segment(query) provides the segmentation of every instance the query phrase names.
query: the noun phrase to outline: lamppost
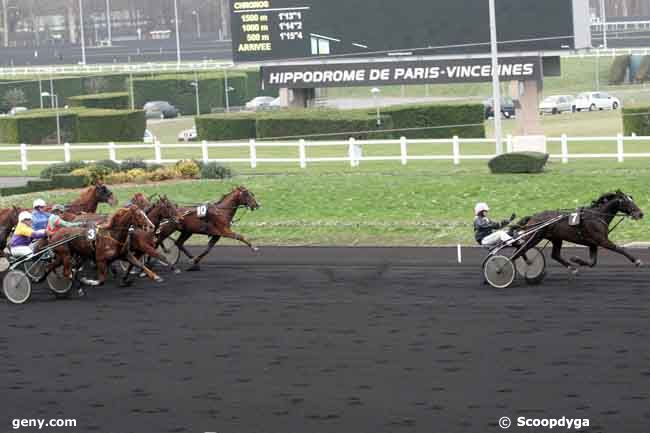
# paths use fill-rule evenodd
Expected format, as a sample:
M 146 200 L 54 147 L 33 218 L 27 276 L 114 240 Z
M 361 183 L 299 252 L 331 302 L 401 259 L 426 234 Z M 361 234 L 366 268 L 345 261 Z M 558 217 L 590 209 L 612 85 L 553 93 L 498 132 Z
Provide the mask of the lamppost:
M 196 27 L 197 35 L 197 39 L 200 39 L 201 37 L 200 18 L 197 10 L 192 10 L 192 15 L 194 15 L 196 20 Z
M 111 19 L 110 10 L 111 12 L 110 0 L 106 0 L 106 19 L 107 29 L 108 45 L 112 47 L 112 30 Z
M 230 112 L 230 108 L 229 93 L 234 90 L 236 90 L 234 88 L 229 86 L 228 83 L 228 73 L 226 68 L 224 68 L 224 80 L 225 98 L 226 112 Z
M 493 108 L 494 116 L 494 127 L 496 147 L 496 154 L 502 154 L 502 130 L 501 107 L 501 99 L 500 82 L 498 62 L 498 57 L 497 34 L 496 23 L 495 0 L 489 0 L 490 31 L 491 53 L 492 77 Z
M 606 13 L 605 2 L 606 1 L 602 0 L 600 1 L 601 17 L 601 21 L 603 36 L 603 44 L 605 51 L 607 48 L 607 26 Z
M 61 144 L 60 122 L 60 118 L 58 100 L 58 95 L 47 92 L 42 92 L 40 97 L 51 97 L 51 103 L 53 109 L 54 107 L 56 114 L 57 137 L 57 144 Z
M 177 67 L 180 67 L 181 62 L 180 41 L 179 27 L 178 8 L 178 0 L 174 0 L 174 4 L 175 24 L 176 42 L 177 60 Z
M 82 0 L 78 0 L 80 20 L 80 32 L 82 52 L 82 65 L 86 65 L 86 55 L 85 40 L 84 25 L 83 8 L 83 4 Z
M 378 87 L 373 87 L 370 91 L 373 97 L 375 103 L 376 111 L 376 122 L 377 126 L 381 126 L 380 106 L 379 103 L 379 95 L 381 91 Z
M 198 73 L 195 72 L 195 80 L 189 84 L 195 88 L 195 92 L 196 110 L 196 116 L 200 115 L 200 111 L 199 90 L 199 86 Z

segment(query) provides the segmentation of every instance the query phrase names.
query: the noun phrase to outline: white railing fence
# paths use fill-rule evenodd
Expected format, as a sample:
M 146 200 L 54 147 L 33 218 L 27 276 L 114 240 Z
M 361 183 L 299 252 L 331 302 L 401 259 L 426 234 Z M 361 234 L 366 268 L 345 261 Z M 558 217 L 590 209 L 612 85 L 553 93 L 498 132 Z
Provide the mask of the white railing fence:
M 352 167 L 358 167 L 363 161 L 398 161 L 403 165 L 407 165 L 409 161 L 448 160 L 457 166 L 463 160 L 488 160 L 497 155 L 496 139 L 462 139 L 455 136 L 449 139 L 408 139 L 404 137 L 390 140 L 364 140 L 314 141 L 301 140 L 264 142 L 252 139 L 247 142 L 237 142 L 229 143 L 219 142 L 211 143 L 204 141 L 198 143 L 162 144 L 157 141 L 152 144 L 90 144 L 36 145 L 0 146 L 0 166 L 20 166 L 24 172 L 32 165 L 42 166 L 74 160 L 73 153 L 80 151 L 92 151 L 105 152 L 104 155 L 97 154 L 96 159 L 84 159 L 89 162 L 105 159 L 121 162 L 117 157 L 118 150 L 134 150 L 153 151 L 154 158 L 144 160 L 150 163 L 168 164 L 177 162 L 178 159 L 164 158 L 164 150 L 200 149 L 202 162 L 235 163 L 244 163 L 255 169 L 261 163 L 279 163 L 288 164 L 297 163 L 302 169 L 313 163 L 338 162 L 347 162 Z M 566 135 L 545 138 L 547 144 L 559 144 L 560 153 L 550 153 L 550 158 L 559 160 L 563 163 L 567 163 L 572 159 L 615 159 L 620 163 L 629 158 L 650 158 L 650 137 L 618 135 L 614 137 L 570 137 Z M 611 143 L 613 152 L 606 153 L 570 152 L 571 143 L 586 143 L 590 145 L 598 143 Z M 267 148 L 297 148 L 298 157 L 258 157 L 258 150 Z M 423 154 L 420 146 L 417 154 L 409 154 L 409 146 L 417 145 L 451 145 L 451 154 L 437 153 Z M 346 153 L 339 156 L 308 156 L 308 148 L 340 147 L 344 146 Z M 364 156 L 364 149 L 368 150 L 378 145 L 394 145 L 400 154 L 375 156 Z M 245 157 L 230 158 L 210 157 L 210 149 L 244 149 Z M 461 153 L 464 144 L 480 144 L 493 145 L 495 151 L 490 153 Z M 63 160 L 42 160 L 29 158 L 30 153 L 46 152 L 51 154 L 52 151 L 62 151 Z M 626 143 L 644 142 L 648 144 L 648 152 L 625 152 Z M 513 151 L 515 140 L 513 136 L 509 135 L 504 140 L 508 152 Z M 19 160 L 6 160 L 1 156 L 7 152 L 18 152 Z

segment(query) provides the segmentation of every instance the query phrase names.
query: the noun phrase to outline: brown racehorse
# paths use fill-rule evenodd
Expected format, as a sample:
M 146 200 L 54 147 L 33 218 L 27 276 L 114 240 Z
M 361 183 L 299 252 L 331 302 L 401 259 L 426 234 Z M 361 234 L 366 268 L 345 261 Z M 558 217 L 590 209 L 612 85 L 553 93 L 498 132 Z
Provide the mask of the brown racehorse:
M 609 226 L 614 218 L 618 215 L 628 216 L 636 220 L 642 219 L 644 214 L 633 201 L 632 197 L 620 191 L 604 194 L 587 207 L 578 210 L 580 215 L 580 224 L 573 226 L 569 224 L 569 216 L 567 212 L 557 211 L 546 211 L 522 219 L 514 227 L 525 230 L 532 229 L 537 225 L 556 217 L 566 215 L 562 220 L 538 231 L 531 237 L 526 245 L 526 249 L 531 248 L 544 239 L 548 239 L 553 245 L 551 257 L 575 274 L 578 269 L 571 265 L 594 267 L 597 262 L 597 255 L 599 247 L 616 252 L 624 256 L 637 266 L 641 266 L 643 263 L 624 249 L 609 240 Z M 565 260 L 561 255 L 562 241 L 566 241 L 589 247 L 591 260 L 587 261 L 579 257 L 571 257 L 570 261 Z
M 242 235 L 232 231 L 231 226 L 232 221 L 238 209 L 243 207 L 254 210 L 260 207 L 254 195 L 243 186 L 239 186 L 221 198 L 218 202 L 206 204 L 206 213 L 205 217 L 198 217 L 198 208 L 179 208 L 181 219 L 175 224 L 169 224 L 161 227 L 158 239 L 157 247 L 176 230 L 180 231 L 180 237 L 175 241 L 179 249 L 193 262 L 189 270 L 199 270 L 199 263 L 212 249 L 221 237 L 225 237 L 237 240 L 247 245 L 254 251 L 258 250 Z M 204 252 L 195 257 L 185 248 L 184 243 L 194 234 L 209 235 L 209 242 Z
M 10 208 L 0 210 L 0 256 L 4 255 L 4 250 L 7 244 L 7 240 L 9 236 L 18 222 L 18 216 L 20 211 L 17 207 L 13 206 Z
M 107 203 L 113 207 L 117 202 L 111 190 L 104 184 L 98 180 L 95 184 L 85 189 L 81 192 L 80 197 L 69 204 L 65 206 L 65 212 L 64 219 L 74 219 L 75 216 L 81 213 L 95 213 L 99 203 Z
M 72 278 L 72 259 L 74 255 L 87 259 L 94 260 L 97 265 L 98 277 L 97 282 L 88 282 L 92 285 L 102 284 L 106 281 L 108 266 L 111 262 L 120 259 L 126 260 L 144 271 L 150 279 L 157 281 L 163 280 L 153 272 L 139 263 L 135 258 L 132 251 L 132 235 L 133 229 L 142 228 L 153 228 L 153 224 L 149 220 L 144 212 L 135 205 L 128 208 L 120 209 L 112 215 L 106 224 L 97 227 L 94 239 L 90 239 L 86 236 L 87 228 L 66 228 L 58 230 L 51 238 L 49 242 L 53 243 L 63 239 L 79 236 L 65 244 L 55 248 L 56 258 L 48 270 L 56 269 L 62 262 L 64 266 L 64 276 L 68 279 Z

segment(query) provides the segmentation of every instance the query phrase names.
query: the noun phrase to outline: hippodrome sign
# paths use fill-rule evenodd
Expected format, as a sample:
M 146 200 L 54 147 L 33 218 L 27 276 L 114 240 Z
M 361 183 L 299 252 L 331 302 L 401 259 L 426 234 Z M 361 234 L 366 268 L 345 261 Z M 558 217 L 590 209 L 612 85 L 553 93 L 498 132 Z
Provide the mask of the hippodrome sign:
M 262 67 L 262 83 L 264 87 L 309 88 L 386 85 L 393 84 L 457 83 L 462 82 L 487 82 L 492 80 L 492 68 L 490 59 L 457 59 L 453 60 L 445 60 L 390 62 L 290 65 Z M 541 57 L 530 57 L 499 58 L 499 74 L 501 80 L 539 80 L 542 76 Z

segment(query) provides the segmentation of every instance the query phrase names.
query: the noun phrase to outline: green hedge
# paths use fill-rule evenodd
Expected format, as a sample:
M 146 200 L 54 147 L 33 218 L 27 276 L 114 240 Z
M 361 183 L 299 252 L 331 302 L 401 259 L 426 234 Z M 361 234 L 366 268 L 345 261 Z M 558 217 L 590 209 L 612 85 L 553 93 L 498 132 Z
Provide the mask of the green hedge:
M 261 87 L 261 74 L 259 68 L 258 69 L 246 70 L 242 71 L 247 75 L 246 85 L 247 89 L 246 98 L 246 102 L 258 96 L 265 96 L 278 97 L 279 93 L 279 88 L 267 88 L 263 90 Z
M 390 116 L 381 116 L 381 126 L 377 126 L 375 116 L 359 111 L 346 111 L 320 109 L 316 110 L 292 110 L 260 113 L 257 117 L 256 124 L 256 135 L 258 139 L 289 137 L 293 139 L 304 138 L 311 140 L 320 140 L 345 139 L 352 137 L 359 139 L 384 139 L 393 138 L 392 133 L 382 131 L 393 129 L 393 122 Z
M 67 174 L 58 174 L 52 176 L 52 185 L 56 188 L 69 189 L 82 188 L 86 186 L 86 180 L 85 176 L 79 176 Z
M 103 109 L 128 109 L 130 104 L 129 92 L 115 92 L 113 93 L 102 93 L 96 94 L 75 96 L 68 98 L 66 102 L 69 106 L 76 107 L 94 108 Z
M 628 136 L 634 133 L 638 136 L 650 136 L 650 106 L 638 106 L 636 107 L 624 107 L 622 113 L 624 135 Z
M 515 152 L 498 155 L 489 161 L 489 167 L 492 173 L 538 173 L 542 172 L 545 165 L 548 160 L 549 155 L 545 153 L 535 152 Z
M 145 111 L 111 110 L 87 110 L 79 113 L 78 130 L 78 141 L 91 143 L 100 142 L 138 142 L 142 141 L 146 127 Z
M 57 144 L 57 122 L 55 113 L 52 111 L 39 111 L 0 118 L 0 142 L 8 143 L 47 144 Z M 62 142 L 75 142 L 78 140 L 77 113 L 62 111 L 59 117 L 60 121 L 61 139 Z
M 616 56 L 613 61 L 610 69 L 609 80 L 609 85 L 619 85 L 623 83 L 627 74 L 627 71 L 630 65 L 631 61 L 631 55 L 622 55 L 620 56 Z
M 240 113 L 234 114 L 216 114 L 196 117 L 195 122 L 197 130 L 197 134 L 200 140 L 210 140 L 214 141 L 227 140 L 242 140 L 256 138 L 256 117 L 254 114 Z
M 150 77 L 140 77 L 133 80 L 134 105 L 141 108 L 147 101 L 168 101 L 184 114 L 196 114 L 196 90 L 193 84 L 195 80 L 195 74 L 166 75 Z M 209 74 L 199 74 L 199 102 L 201 113 L 205 114 L 210 113 L 214 109 L 222 109 L 225 105 L 225 79 L 223 73 L 211 73 Z M 235 89 L 229 93 L 229 106 L 240 106 L 245 103 L 247 95 L 246 74 L 230 72 L 228 76 L 228 86 Z
M 646 55 L 642 57 L 640 66 L 635 77 L 635 81 L 639 82 L 643 82 L 650 81 L 650 55 Z
M 464 104 L 460 105 L 406 105 L 389 107 L 382 109 L 382 113 L 392 117 L 394 129 L 406 129 L 402 131 L 397 131 L 395 135 L 414 139 L 423 138 L 448 138 L 456 135 L 462 138 L 485 138 L 484 117 L 484 108 L 482 104 Z M 443 128 L 434 128 L 446 125 L 474 125 L 474 126 Z

